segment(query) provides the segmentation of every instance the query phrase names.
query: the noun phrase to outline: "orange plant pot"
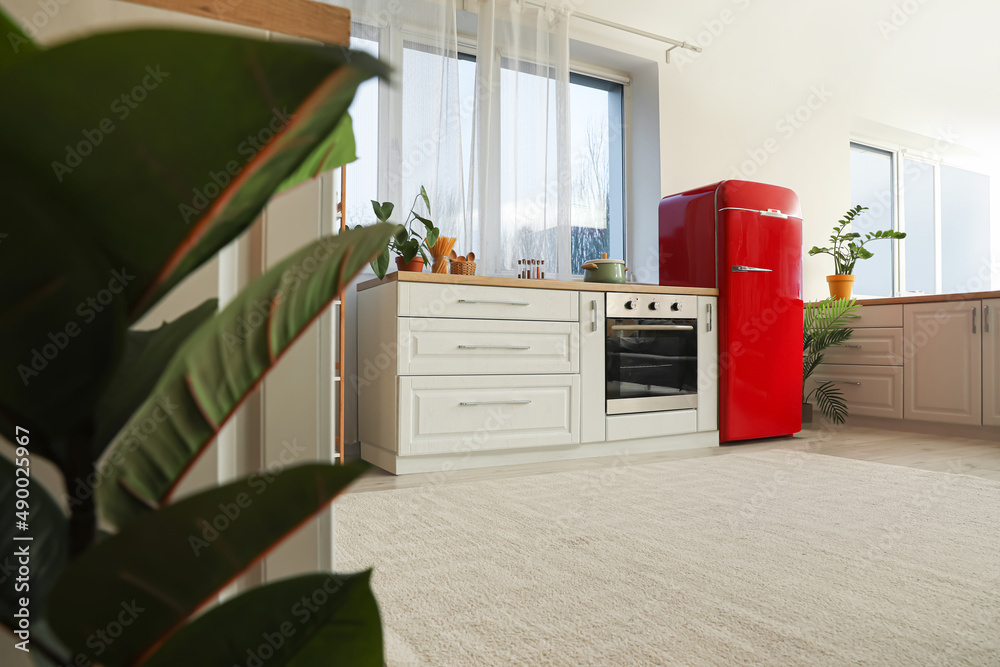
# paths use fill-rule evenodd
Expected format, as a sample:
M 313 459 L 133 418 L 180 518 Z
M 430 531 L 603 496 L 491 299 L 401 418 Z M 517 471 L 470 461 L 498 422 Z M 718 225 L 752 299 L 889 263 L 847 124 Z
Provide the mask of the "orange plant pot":
M 831 297 L 838 299 L 847 300 L 851 298 L 855 276 L 853 275 L 831 275 L 827 277 Z
M 399 271 L 422 272 L 424 267 L 424 261 L 422 257 L 418 255 L 409 262 L 405 264 L 402 257 L 396 257 L 395 260 L 397 267 Z

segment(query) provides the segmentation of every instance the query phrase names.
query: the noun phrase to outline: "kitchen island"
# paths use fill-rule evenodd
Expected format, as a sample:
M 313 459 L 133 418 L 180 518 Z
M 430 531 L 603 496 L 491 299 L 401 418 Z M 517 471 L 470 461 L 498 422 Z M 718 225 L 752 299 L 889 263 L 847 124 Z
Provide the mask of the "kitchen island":
M 717 347 L 716 290 L 632 284 L 612 284 L 402 272 L 358 285 L 359 348 L 358 355 L 359 431 L 362 458 L 392 473 L 423 472 L 701 447 L 718 445 Z M 691 318 L 686 328 L 697 341 L 697 400 L 692 408 L 609 415 L 605 393 L 606 300 L 615 293 L 644 303 Z

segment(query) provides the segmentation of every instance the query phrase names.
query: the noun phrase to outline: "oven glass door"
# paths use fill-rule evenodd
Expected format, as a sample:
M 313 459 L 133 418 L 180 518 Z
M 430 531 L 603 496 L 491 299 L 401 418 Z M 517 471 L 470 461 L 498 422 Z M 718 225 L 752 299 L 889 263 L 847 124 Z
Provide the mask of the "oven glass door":
M 696 320 L 692 319 L 608 319 L 606 343 L 606 394 L 608 414 L 618 414 L 692 408 L 697 406 L 697 341 Z

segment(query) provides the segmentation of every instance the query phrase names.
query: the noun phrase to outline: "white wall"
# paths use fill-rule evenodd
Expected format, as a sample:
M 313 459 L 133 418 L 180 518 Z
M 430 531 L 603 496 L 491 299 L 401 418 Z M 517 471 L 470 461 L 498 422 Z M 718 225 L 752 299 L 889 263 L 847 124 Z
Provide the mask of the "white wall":
M 957 143 L 944 154 L 945 161 L 993 175 L 994 193 L 1000 173 L 1000 87 L 994 84 L 1000 64 L 994 28 L 1000 18 L 1000 5 L 982 0 L 949 3 L 926 0 L 846 0 L 836 3 L 815 3 L 790 0 L 715 0 L 693 3 L 641 0 L 625 3 L 608 0 L 590 0 L 579 5 L 579 11 L 703 46 L 703 54 L 675 49 L 673 63 L 660 65 L 661 176 L 663 195 L 735 176 L 788 186 L 799 194 L 805 219 L 804 247 L 820 243 L 850 203 L 848 144 L 854 127 L 901 129 L 921 149 L 932 148 L 938 137 L 948 135 Z M 663 60 L 663 48 L 644 38 L 613 35 L 614 31 L 575 20 L 571 34 L 578 39 L 597 38 L 605 44 Z M 815 298 L 825 293 L 825 276 L 831 272 L 828 257 L 805 258 L 806 296 Z M 994 264 L 1000 263 L 1000 205 L 993 206 Z M 797 112 L 804 121 L 791 122 L 786 116 Z

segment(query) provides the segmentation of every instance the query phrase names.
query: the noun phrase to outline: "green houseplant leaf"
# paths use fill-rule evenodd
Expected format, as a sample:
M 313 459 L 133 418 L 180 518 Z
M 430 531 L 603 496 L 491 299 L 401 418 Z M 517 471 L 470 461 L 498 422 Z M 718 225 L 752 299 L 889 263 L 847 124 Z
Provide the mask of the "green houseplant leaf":
M 37 192 L 0 150 L 0 195 L 5 199 L 4 230 L 7 235 L 0 247 L 0 283 L 5 291 L 0 303 L 0 411 L 4 437 L 13 442 L 15 424 L 30 429 L 34 454 L 49 458 L 65 471 L 72 432 L 90 416 L 110 369 L 117 363 L 125 330 L 125 307 L 113 294 L 126 280 L 78 230 L 65 231 L 40 209 L 43 193 Z
M 216 667 L 222 665 L 247 664 L 251 657 L 269 656 L 263 663 L 279 665 L 304 665 L 335 664 L 356 667 L 381 667 L 383 663 L 383 641 L 377 604 L 369 586 L 370 571 L 354 575 L 312 574 L 287 579 L 251 590 L 211 610 L 182 628 L 142 663 L 142 667 Z
M 165 507 L 84 552 L 63 572 L 50 596 L 49 620 L 59 636 L 72 650 L 109 667 L 134 663 L 168 636 L 224 586 L 264 555 L 269 549 L 326 506 L 342 490 L 368 468 L 366 463 L 344 465 L 306 464 L 273 473 L 260 473 L 198 494 Z M 135 621 L 114 641 L 105 645 L 99 657 L 87 643 L 88 639 L 124 614 Z
M 0 70 L 19 60 L 31 56 L 39 50 L 35 43 L 11 18 L 0 6 L 0 34 L 6 43 L 0 46 Z
M 348 113 L 344 113 L 340 121 L 326 140 L 316 148 L 310 156 L 282 183 L 276 192 L 281 192 L 314 178 L 321 173 L 335 169 L 357 160 L 355 139 L 353 131 L 352 119 Z
M 67 520 L 58 504 L 42 485 L 31 480 L 27 486 L 28 492 L 26 516 L 27 531 L 17 529 L 17 522 L 23 520 L 15 513 L 21 511 L 17 504 L 15 479 L 17 474 L 15 463 L 4 456 L 0 456 L 0 476 L 5 482 L 0 488 L 0 504 L 4 509 L 0 522 L 0 543 L 5 545 L 2 564 L 5 571 L 10 573 L 0 592 L 0 614 L 4 624 L 13 631 L 19 628 L 14 614 L 20 609 L 19 598 L 26 597 L 30 600 L 30 645 L 33 651 L 41 640 L 36 631 L 40 622 L 44 617 L 50 592 L 67 560 Z M 29 548 L 30 572 L 28 582 L 16 582 L 15 577 L 19 563 L 18 550 L 25 547 Z M 17 536 L 31 536 L 31 541 L 14 541 Z M 21 584 L 27 584 L 28 588 L 19 589 Z M 57 650 L 49 644 L 49 650 Z
M 126 428 L 145 423 L 158 425 L 150 432 L 143 432 L 144 438 L 121 438 L 111 450 L 121 464 L 113 468 L 97 491 L 103 517 L 120 527 L 164 502 L 180 479 L 241 403 L 293 342 L 339 293 L 355 274 L 384 248 L 397 226 L 381 223 L 312 242 L 283 260 L 240 293 L 226 308 L 188 337 L 166 369 L 154 391 L 132 417 Z
M 123 292 L 130 321 L 135 321 L 158 299 L 252 223 L 269 197 L 331 136 L 360 82 L 387 69 L 371 56 L 335 48 L 182 31 L 140 30 L 96 35 L 43 50 L 0 71 L 0 90 L 18 91 L 18 103 L 0 106 L 0 144 L 5 158 L 38 185 L 46 216 L 85 229 L 113 267 L 124 266 L 134 277 Z
M 130 330 L 126 335 L 123 358 L 116 372 L 98 402 L 95 417 L 96 432 L 93 438 L 93 458 L 96 460 L 135 411 L 149 395 L 170 360 L 189 335 L 216 314 L 218 307 L 218 299 L 210 299 L 177 319 L 156 329 L 147 331 Z

